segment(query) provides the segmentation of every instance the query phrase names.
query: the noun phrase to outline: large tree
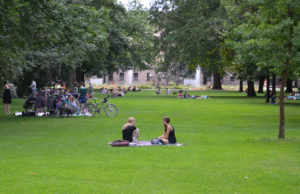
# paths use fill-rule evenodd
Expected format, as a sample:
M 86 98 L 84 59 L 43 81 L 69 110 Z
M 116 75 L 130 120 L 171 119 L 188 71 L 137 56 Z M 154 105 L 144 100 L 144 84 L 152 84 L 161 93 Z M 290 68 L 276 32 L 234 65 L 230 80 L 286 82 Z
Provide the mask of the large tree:
M 300 2 L 292 0 L 274 0 L 256 1 L 244 0 L 243 3 L 253 9 L 244 13 L 243 17 L 247 19 L 244 23 L 240 24 L 233 29 L 235 35 L 237 35 L 241 38 L 232 40 L 235 53 L 235 59 L 236 63 L 249 64 L 256 70 L 263 70 L 268 69 L 268 74 L 278 75 L 281 76 L 280 103 L 280 121 L 278 138 L 285 138 L 284 102 L 285 98 L 284 91 L 287 79 L 292 75 L 291 72 L 299 72 L 300 52 L 299 46 L 300 38 L 299 30 L 300 28 Z
M 161 50 L 163 53 L 163 58 L 162 62 L 167 66 L 173 66 L 179 63 L 183 66 L 187 66 L 194 69 L 199 65 L 213 72 L 214 80 L 213 89 L 221 89 L 221 77 L 224 72 L 222 64 L 220 62 L 220 54 L 219 50 L 222 39 L 220 39 L 220 32 L 223 28 L 224 19 L 226 19 L 226 12 L 219 0 L 208 1 L 204 0 L 175 1 L 171 0 L 159 0 L 154 3 L 151 10 L 153 21 L 157 26 L 161 42 Z
M 38 1 L 29 0 L 11 1 L 5 0 L 0 2 L 1 4 L 0 13 L 1 17 L 0 22 L 0 48 L 0 69 L 1 79 L 18 80 L 19 90 L 26 89 L 26 85 L 32 77 L 38 78 L 41 83 L 45 83 L 47 80 L 54 79 L 58 76 L 62 77 L 75 66 L 85 60 L 88 53 L 96 49 L 97 44 L 104 41 L 106 32 L 101 28 L 104 22 L 99 20 L 101 12 L 83 4 L 66 1 L 56 1 L 52 0 Z M 20 95 L 24 92 L 20 90 Z

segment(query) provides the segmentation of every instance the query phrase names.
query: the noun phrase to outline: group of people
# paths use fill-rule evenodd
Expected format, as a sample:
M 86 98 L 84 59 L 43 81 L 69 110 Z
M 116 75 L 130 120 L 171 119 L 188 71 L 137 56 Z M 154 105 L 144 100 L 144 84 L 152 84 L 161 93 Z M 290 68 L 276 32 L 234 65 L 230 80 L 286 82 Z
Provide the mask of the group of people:
M 127 140 L 127 141 L 136 143 L 138 142 L 137 139 L 138 139 L 140 135 L 139 130 L 140 129 L 136 128 L 136 120 L 134 117 L 130 117 L 127 123 L 123 125 L 122 130 L 122 136 L 123 140 Z M 175 130 L 173 126 L 171 125 L 171 121 L 169 117 L 164 117 L 162 121 L 164 127 L 164 131 L 162 135 L 158 137 L 159 141 L 163 144 L 174 144 L 177 142 L 175 134 Z
M 124 97 L 127 92 L 137 92 L 142 90 L 138 87 L 134 86 L 133 87 L 131 86 L 127 87 L 127 88 L 119 86 L 120 87 L 113 87 L 109 89 L 110 88 L 105 87 L 101 87 L 99 90 L 99 94 L 110 94 L 112 98 L 117 97 L 117 96 Z
M 156 90 L 156 94 L 158 95 L 162 94 L 162 92 L 160 86 L 158 86 Z M 166 89 L 165 87 L 165 91 L 166 95 L 170 95 L 171 93 L 171 89 L 167 87 Z M 176 95 L 177 93 L 176 88 L 173 88 L 173 95 Z
M 44 116 L 47 116 L 46 112 L 47 98 L 50 96 L 57 96 L 62 97 L 68 100 L 68 103 L 77 108 L 78 108 L 82 109 L 87 102 L 88 98 L 92 98 L 93 92 L 93 87 L 90 85 L 89 89 L 85 87 L 84 83 L 80 84 L 79 90 L 75 92 L 75 91 L 71 92 L 70 90 L 65 90 L 65 87 L 46 87 L 38 89 L 37 90 L 36 83 L 33 79 L 32 82 L 30 86 L 31 90 L 32 93 L 30 95 L 35 99 L 35 103 L 36 113 L 37 114 L 40 112 L 44 112 Z
M 105 87 L 103 87 L 99 89 L 99 94 L 111 94 L 109 95 L 113 98 L 117 96 L 119 96 L 124 97 L 127 92 L 127 90 L 123 87 L 124 88 L 118 87 L 114 87 L 109 89 Z
M 289 100 L 300 100 L 300 91 L 299 93 L 293 92 L 292 93 L 291 92 L 289 96 L 287 96 L 288 101 Z

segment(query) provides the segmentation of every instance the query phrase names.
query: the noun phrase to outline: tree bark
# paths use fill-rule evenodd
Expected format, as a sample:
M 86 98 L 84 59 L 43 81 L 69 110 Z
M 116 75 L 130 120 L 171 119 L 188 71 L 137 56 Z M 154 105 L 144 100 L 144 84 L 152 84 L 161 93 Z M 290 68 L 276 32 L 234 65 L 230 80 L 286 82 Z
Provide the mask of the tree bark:
M 298 80 L 296 79 L 294 83 L 294 87 L 297 88 L 298 88 Z
M 279 131 L 278 138 L 284 139 L 285 137 L 285 122 L 284 107 L 284 103 L 285 97 L 284 93 L 285 93 L 284 89 L 286 84 L 287 76 L 287 71 L 284 71 L 282 74 L 282 78 L 280 92 L 280 120 Z
M 288 78 L 286 82 L 286 91 L 284 91 L 289 93 L 293 92 L 293 84 L 292 86 L 293 82 L 292 80 Z
M 272 77 L 272 93 L 275 94 L 276 94 L 276 74 L 273 74 Z
M 249 97 L 255 97 L 256 95 L 256 94 L 254 86 L 254 81 L 250 80 L 248 80 L 247 83 L 248 84 L 247 95 Z
M 268 74 L 266 78 L 267 85 L 266 88 L 267 86 L 266 91 L 266 103 L 270 103 L 270 79 Z
M 84 78 L 84 73 L 80 67 L 79 67 L 77 68 L 76 69 L 76 78 L 78 83 L 83 83 L 85 81 Z
M 213 88 L 211 89 L 218 90 L 222 90 L 221 77 L 219 72 L 214 72 L 213 75 Z
M 263 76 L 262 75 L 259 79 L 259 86 L 258 93 L 263 93 L 264 92 L 263 87 L 264 89 L 264 83 L 265 77 Z
M 74 68 L 71 73 L 68 79 L 68 81 L 67 85 L 69 89 L 73 90 L 74 88 L 74 84 L 76 80 L 76 68 Z
M 288 58 L 286 62 L 286 67 L 284 71 L 282 73 L 282 78 L 280 92 L 280 118 L 279 131 L 278 138 L 284 139 L 285 137 L 285 123 L 284 104 L 285 97 L 284 92 L 284 88 L 287 83 L 288 72 L 290 63 L 290 58 Z M 294 33 L 294 26 L 298 25 L 295 19 L 293 25 L 290 25 L 289 30 L 290 39 L 289 40 L 289 46 L 288 50 L 290 54 L 292 52 L 293 44 L 292 40 Z M 294 18 L 291 6 L 290 7 L 290 3 L 288 3 L 288 14 L 291 19 L 293 19 Z
M 207 83 L 207 74 L 205 72 L 203 75 L 203 85 L 206 85 Z
M 243 80 L 240 80 L 239 92 L 243 92 Z

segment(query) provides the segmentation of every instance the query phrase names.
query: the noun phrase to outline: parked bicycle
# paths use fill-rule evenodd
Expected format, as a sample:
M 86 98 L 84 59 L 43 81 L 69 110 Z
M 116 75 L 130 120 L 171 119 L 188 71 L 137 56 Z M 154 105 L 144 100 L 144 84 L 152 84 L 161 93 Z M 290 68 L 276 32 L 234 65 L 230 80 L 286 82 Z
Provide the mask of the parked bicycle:
M 109 117 L 116 117 L 118 114 L 118 109 L 116 105 L 109 103 L 109 99 L 108 101 L 109 96 L 108 96 L 104 98 L 104 99 L 101 103 L 97 103 L 97 98 L 93 98 L 94 102 L 95 103 L 87 103 L 86 106 L 87 108 L 94 117 L 97 113 L 101 115 L 101 111 L 103 107 L 104 111 L 104 113 Z
M 92 108 L 92 110 L 86 105 L 81 109 L 76 106 L 72 105 L 66 98 L 63 97 L 58 100 L 58 102 L 57 107 L 53 115 L 54 116 L 58 115 L 62 117 L 79 116 L 81 115 L 86 116 L 94 116 L 91 112 L 95 111 Z

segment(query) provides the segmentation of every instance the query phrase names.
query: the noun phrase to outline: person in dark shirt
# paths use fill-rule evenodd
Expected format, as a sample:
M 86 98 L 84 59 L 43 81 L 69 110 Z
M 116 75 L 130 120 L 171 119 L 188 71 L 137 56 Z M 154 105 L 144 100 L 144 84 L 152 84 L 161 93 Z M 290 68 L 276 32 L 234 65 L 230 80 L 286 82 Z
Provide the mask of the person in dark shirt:
M 4 84 L 3 89 L 4 89 L 3 96 L 4 112 L 6 114 L 11 114 L 10 109 L 10 105 L 12 102 L 12 97 L 10 87 L 8 82 L 7 80 Z
M 170 123 L 170 118 L 168 117 L 164 117 L 163 119 L 163 123 L 165 130 L 163 134 L 159 137 L 157 138 L 161 140 L 162 140 L 164 144 L 175 144 L 177 142 L 175 134 L 175 130 L 173 126 Z
M 35 103 L 36 109 L 36 114 L 38 117 L 38 113 L 42 111 L 44 112 L 44 116 L 46 117 L 47 116 L 46 112 L 46 108 L 45 108 L 46 106 L 47 96 L 45 92 L 44 88 L 41 89 L 36 92 L 36 105 Z
M 136 125 L 135 127 L 136 122 L 135 118 L 131 117 L 128 119 L 128 123 L 124 124 L 122 128 L 122 132 L 123 140 L 126 140 L 130 142 L 136 142 L 136 140 L 139 136 L 139 131 L 136 127 Z
M 271 104 L 276 104 L 276 93 L 274 91 L 271 95 Z
M 79 92 L 78 99 L 79 97 L 79 101 L 80 107 L 82 110 L 84 106 L 87 102 L 87 97 L 88 89 L 83 85 L 85 84 L 81 84 L 81 85 L 78 92 Z

